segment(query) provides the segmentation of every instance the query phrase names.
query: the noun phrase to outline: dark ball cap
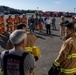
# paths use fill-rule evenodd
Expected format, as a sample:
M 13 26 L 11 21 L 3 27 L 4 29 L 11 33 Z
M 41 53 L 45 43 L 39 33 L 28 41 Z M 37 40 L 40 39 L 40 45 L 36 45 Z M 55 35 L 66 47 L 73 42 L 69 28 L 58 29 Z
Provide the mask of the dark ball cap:
M 60 24 L 65 25 L 69 23 L 69 21 L 67 20 L 64 21 Z
M 69 22 L 70 21 L 66 20 L 65 19 L 64 24 L 68 24 Z
M 17 29 L 22 29 L 24 26 L 26 29 L 26 25 L 24 24 L 19 24 L 17 27 Z
M 70 23 L 65 24 L 65 28 L 66 27 L 69 29 L 74 29 L 74 24 L 72 22 L 68 22 Z

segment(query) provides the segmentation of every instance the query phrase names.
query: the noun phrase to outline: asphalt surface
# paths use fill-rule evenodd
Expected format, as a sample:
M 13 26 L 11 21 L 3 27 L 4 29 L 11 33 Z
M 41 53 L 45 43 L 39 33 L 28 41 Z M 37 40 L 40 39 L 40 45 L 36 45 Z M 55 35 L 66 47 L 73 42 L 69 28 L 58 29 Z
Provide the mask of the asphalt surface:
M 40 56 L 38 61 L 36 62 L 35 75 L 47 75 L 48 71 L 52 65 L 57 56 L 63 42 L 60 38 L 59 35 L 60 37 L 59 29 L 60 31 L 60 28 L 58 24 L 60 20 L 60 18 L 56 18 L 56 24 L 57 30 L 51 30 L 51 35 L 47 35 L 45 30 L 45 26 L 44 29 L 44 30 L 41 34 L 39 31 L 35 31 L 34 33 L 37 37 L 38 39 L 36 43 L 34 45 L 38 46 L 40 48 L 41 52 L 41 56 Z M 0 50 L 1 53 L 4 49 L 2 49 L 6 47 L 6 43 L 8 39 L 8 37 L 3 37 L 5 36 L 1 37 L 1 40 L 4 40 L 2 41 L 0 41 L 0 47 L 1 45 Z M 69 18 L 66 19 L 71 20 Z M 8 34 L 4 35 L 7 36 L 7 35 Z

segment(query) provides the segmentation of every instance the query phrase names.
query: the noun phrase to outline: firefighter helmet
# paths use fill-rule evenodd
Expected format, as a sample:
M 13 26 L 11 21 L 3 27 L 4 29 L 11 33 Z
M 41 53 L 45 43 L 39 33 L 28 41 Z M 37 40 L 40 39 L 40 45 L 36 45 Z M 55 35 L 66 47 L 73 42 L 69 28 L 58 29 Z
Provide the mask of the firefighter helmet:
M 72 19 L 75 19 L 75 16 L 72 16 Z

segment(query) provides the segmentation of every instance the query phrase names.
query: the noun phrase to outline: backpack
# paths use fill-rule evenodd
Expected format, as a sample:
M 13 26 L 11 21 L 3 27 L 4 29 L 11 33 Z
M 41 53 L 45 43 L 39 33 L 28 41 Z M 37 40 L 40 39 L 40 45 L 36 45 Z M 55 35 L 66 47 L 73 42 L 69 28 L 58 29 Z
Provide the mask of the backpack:
M 23 62 L 24 64 L 24 60 L 28 53 L 26 52 L 23 53 L 22 56 L 15 55 L 11 54 L 9 54 L 9 51 L 6 51 L 4 56 L 3 59 L 3 75 L 10 75 L 7 73 L 12 71 L 13 73 L 16 72 L 17 74 L 18 75 L 24 75 L 24 67 Z

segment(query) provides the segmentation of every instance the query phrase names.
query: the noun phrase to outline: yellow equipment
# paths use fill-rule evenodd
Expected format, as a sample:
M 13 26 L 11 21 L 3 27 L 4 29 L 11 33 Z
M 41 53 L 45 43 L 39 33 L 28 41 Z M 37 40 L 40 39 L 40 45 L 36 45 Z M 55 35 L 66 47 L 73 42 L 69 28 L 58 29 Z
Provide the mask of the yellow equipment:
M 39 57 L 41 54 L 39 47 L 35 46 L 31 47 L 25 47 L 25 51 L 33 54 L 34 56 L 35 57 Z

